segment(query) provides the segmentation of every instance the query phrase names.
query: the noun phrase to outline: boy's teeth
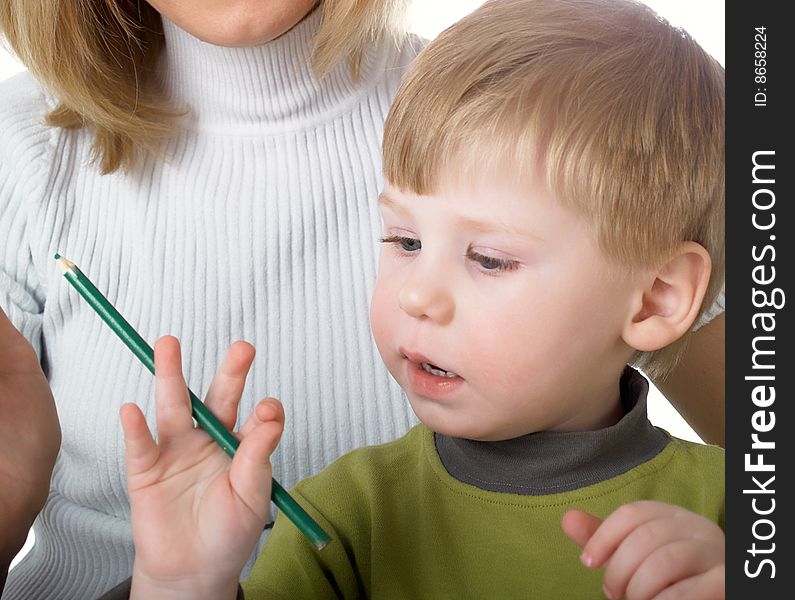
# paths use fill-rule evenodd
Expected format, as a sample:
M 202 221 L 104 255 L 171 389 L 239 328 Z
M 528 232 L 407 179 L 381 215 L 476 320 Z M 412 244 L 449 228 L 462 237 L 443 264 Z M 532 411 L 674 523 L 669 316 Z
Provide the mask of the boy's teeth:
M 429 373 L 437 376 L 449 378 L 453 378 L 458 377 L 455 373 L 443 370 L 433 367 L 427 363 L 421 363 L 422 369 Z

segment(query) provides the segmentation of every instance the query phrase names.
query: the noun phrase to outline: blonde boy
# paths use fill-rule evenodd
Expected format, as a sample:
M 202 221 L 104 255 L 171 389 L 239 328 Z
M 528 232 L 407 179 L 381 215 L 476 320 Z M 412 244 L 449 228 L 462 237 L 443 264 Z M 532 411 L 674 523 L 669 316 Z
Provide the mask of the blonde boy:
M 423 423 L 397 442 L 352 452 L 292 491 L 335 540 L 319 554 L 286 519 L 279 519 L 245 588 L 247 597 L 506 598 L 714 598 L 723 595 L 723 454 L 721 449 L 683 442 L 650 425 L 645 415 L 646 380 L 626 363 L 661 374 L 670 369 L 703 307 L 711 305 L 723 278 L 723 69 L 685 33 L 670 26 L 642 5 L 625 0 L 493 0 L 440 36 L 422 53 L 406 77 L 388 119 L 384 138 L 383 249 L 371 310 L 372 331 L 381 355 Z M 155 444 L 137 407 L 123 408 L 136 554 L 133 597 L 234 598 L 238 575 L 267 517 L 271 472 L 269 459 L 284 425 L 279 402 L 264 400 L 240 432 L 244 440 L 231 466 L 205 434 L 192 428 L 175 339 L 163 339 L 157 344 L 159 445 Z M 251 357 L 250 347 L 235 345 L 220 372 L 210 402 L 230 426 Z

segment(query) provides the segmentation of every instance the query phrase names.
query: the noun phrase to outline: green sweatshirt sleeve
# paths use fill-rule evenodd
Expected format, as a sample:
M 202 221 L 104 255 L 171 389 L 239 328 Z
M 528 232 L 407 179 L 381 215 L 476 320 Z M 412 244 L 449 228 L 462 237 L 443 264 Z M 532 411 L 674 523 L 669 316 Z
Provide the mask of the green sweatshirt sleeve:
M 268 539 L 251 572 L 250 578 L 242 584 L 246 600 L 311 598 L 315 599 L 364 597 L 349 553 L 346 549 L 344 540 L 331 524 L 297 488 L 289 492 L 301 506 L 334 538 L 323 550 L 319 551 L 305 538 L 290 520 L 280 514 Z

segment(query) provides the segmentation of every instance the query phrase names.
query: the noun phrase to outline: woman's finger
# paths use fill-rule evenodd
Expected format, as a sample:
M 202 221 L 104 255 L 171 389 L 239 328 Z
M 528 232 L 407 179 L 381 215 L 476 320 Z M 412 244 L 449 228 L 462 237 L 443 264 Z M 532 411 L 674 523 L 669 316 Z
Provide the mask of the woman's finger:
M 159 449 L 152 436 L 143 414 L 138 406 L 132 403 L 124 403 L 119 411 L 123 429 L 125 448 L 125 460 L 128 477 L 133 477 L 150 469 L 156 462 L 159 456 Z
M 182 372 L 180 345 L 176 338 L 169 336 L 164 336 L 157 340 L 154 347 L 155 367 L 155 389 L 157 430 L 158 438 L 161 444 L 167 443 L 173 439 L 193 430 L 190 402 L 186 384 Z
M 239 341 L 231 345 L 225 358 L 215 375 L 206 396 L 205 404 L 226 428 L 230 430 L 234 428 L 237 418 L 238 406 L 255 353 L 254 347 L 247 342 Z

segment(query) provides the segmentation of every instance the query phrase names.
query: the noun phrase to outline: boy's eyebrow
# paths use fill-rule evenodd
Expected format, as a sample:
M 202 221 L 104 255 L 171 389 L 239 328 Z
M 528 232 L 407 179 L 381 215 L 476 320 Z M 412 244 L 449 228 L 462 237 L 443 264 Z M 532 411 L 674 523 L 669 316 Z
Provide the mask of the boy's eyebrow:
M 542 237 L 535 233 L 512 224 L 500 221 L 486 221 L 464 217 L 457 218 L 457 221 L 461 226 L 471 230 L 483 233 L 490 233 L 494 232 L 507 233 L 529 238 L 541 241 L 545 241 Z
M 487 221 L 465 217 L 459 217 L 455 220 L 463 227 L 472 230 L 485 233 L 496 232 L 504 232 L 530 238 L 544 242 L 544 238 L 537 234 L 528 230 L 519 228 L 515 224 L 511 224 L 503 222 Z M 378 201 L 379 205 L 404 215 L 411 215 L 410 211 L 399 203 L 385 192 L 381 192 L 378 197 Z
M 399 204 L 390 196 L 383 190 L 378 197 L 378 201 L 379 205 L 383 206 L 392 210 L 398 212 L 405 214 L 408 212 L 407 209 Z

